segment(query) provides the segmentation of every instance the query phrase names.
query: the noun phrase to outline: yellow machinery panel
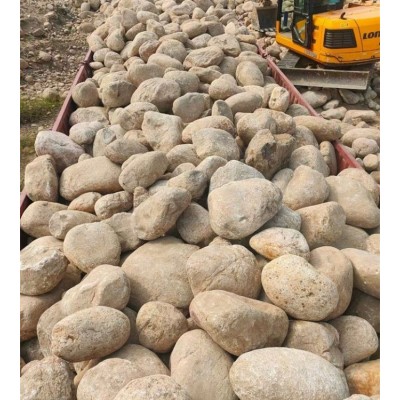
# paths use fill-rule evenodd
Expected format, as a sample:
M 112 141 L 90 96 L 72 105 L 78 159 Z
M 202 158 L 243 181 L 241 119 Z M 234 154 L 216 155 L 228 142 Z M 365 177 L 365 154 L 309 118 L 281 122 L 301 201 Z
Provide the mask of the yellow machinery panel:
M 312 20 L 312 26 L 310 46 L 307 48 L 293 41 L 291 32 L 281 32 L 280 21 L 278 20 L 276 26 L 276 41 L 280 44 L 299 54 L 311 59 L 318 63 L 328 66 L 354 65 L 379 61 L 380 53 L 380 9 L 376 5 L 372 6 L 361 6 L 326 12 L 313 15 Z M 301 27 L 301 22 L 297 25 L 301 35 L 307 27 Z

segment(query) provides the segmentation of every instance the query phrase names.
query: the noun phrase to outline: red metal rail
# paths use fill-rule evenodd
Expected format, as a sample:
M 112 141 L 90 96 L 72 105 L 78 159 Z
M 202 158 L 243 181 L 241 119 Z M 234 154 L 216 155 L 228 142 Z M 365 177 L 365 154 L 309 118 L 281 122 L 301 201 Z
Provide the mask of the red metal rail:
M 77 84 L 86 80 L 86 78 L 90 77 L 92 72 L 89 64 L 93 59 L 93 53 L 89 50 L 86 55 L 83 62 L 81 62 L 79 69 L 77 73 L 69 91 L 66 97 L 55 121 L 52 127 L 52 130 L 64 133 L 64 134 L 68 135 L 70 126 L 69 123 L 69 117 L 76 108 L 76 106 L 72 98 L 72 90 Z M 20 194 L 20 218 L 24 212 L 31 202 L 27 195 L 24 189 Z M 26 243 L 27 237 L 25 233 L 21 229 L 21 246 Z

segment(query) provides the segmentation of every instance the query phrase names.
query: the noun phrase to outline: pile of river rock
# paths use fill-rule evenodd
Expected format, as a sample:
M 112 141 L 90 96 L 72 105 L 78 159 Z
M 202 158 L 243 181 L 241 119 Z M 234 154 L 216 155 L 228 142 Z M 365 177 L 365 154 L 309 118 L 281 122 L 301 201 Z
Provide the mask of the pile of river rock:
M 21 217 L 21 228 L 29 237 L 28 244 L 21 252 L 20 282 L 21 304 L 21 400 L 150 400 L 154 399 L 183 400 L 345 400 L 379 399 L 379 299 L 380 295 L 379 236 L 379 185 L 374 176 L 359 167 L 338 172 L 332 140 L 340 140 L 360 157 L 377 154 L 372 142 L 379 145 L 379 130 L 368 126 L 370 112 L 346 111 L 343 120 L 311 117 L 304 107 L 291 103 L 287 90 L 275 83 L 264 59 L 257 54 L 256 41 L 225 0 L 123 0 L 102 3 L 100 10 L 108 18 L 87 37 L 93 54 L 93 77 L 73 87 L 73 98 L 78 107 L 71 115 L 69 136 L 53 131 L 40 131 L 34 144 L 38 157 L 25 168 L 25 189 L 32 202 Z

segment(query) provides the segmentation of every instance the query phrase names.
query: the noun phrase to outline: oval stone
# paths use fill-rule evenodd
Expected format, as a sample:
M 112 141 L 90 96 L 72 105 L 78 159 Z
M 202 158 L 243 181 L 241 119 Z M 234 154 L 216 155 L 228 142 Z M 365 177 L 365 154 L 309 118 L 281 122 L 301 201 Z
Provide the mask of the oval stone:
M 235 392 L 241 400 L 287 400 L 291 399 L 302 400 L 342 400 L 349 396 L 349 390 L 343 372 L 321 357 L 303 350 L 284 348 L 267 348 L 252 351 L 241 355 L 235 362 L 230 371 L 230 381 Z
M 301 257 L 294 255 L 284 255 L 269 262 L 262 272 L 262 283 L 264 290 L 271 302 L 281 308 L 289 315 L 297 319 L 312 321 L 320 321 L 327 317 L 337 306 L 339 298 L 337 287 L 331 279 L 319 272 Z

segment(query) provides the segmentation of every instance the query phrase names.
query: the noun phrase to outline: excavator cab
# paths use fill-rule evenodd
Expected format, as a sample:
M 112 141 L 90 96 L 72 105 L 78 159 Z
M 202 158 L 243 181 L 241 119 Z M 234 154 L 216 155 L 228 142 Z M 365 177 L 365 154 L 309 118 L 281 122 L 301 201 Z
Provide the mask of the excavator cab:
M 293 42 L 310 49 L 311 44 L 313 29 L 312 23 L 314 14 L 318 14 L 330 11 L 343 9 L 344 4 L 344 0 L 324 0 L 320 1 L 306 0 L 294 0 L 294 6 L 292 11 L 290 11 L 292 24 L 290 28 L 286 27 L 282 28 L 281 23 L 279 23 L 279 30 L 285 32 L 290 31 L 291 33 Z M 285 1 L 280 0 L 278 3 L 279 11 L 283 17 L 283 21 L 285 20 L 285 15 L 288 11 L 285 10 Z M 282 18 L 279 18 L 278 22 L 281 22 Z

